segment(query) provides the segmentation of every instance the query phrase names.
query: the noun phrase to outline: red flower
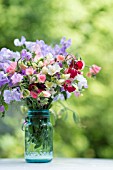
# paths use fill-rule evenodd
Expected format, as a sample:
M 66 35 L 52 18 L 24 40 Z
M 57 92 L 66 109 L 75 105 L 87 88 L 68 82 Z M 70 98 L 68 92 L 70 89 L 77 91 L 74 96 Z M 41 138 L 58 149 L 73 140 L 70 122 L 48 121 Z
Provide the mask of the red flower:
M 79 70 L 83 69 L 84 65 L 84 62 L 82 60 L 75 62 L 73 59 L 70 65 L 70 68 L 75 68 L 73 69 Z
M 76 90 L 76 88 L 71 85 L 71 81 L 70 80 L 66 80 L 64 84 L 64 89 L 70 93 Z
M 37 98 L 39 94 L 44 90 L 42 89 L 40 89 L 36 86 L 38 85 L 34 83 L 34 84 L 29 85 L 29 88 L 28 89 L 30 90 L 30 94 L 32 98 Z
M 37 85 L 36 87 L 37 84 L 33 83 L 34 84 L 30 84 L 28 89 L 31 91 L 32 90 L 36 89 Z
M 67 70 L 67 74 L 70 74 L 70 78 L 73 78 L 78 75 L 76 74 L 78 73 L 76 69 L 70 68 Z
M 75 69 L 80 70 L 82 69 L 84 65 L 83 61 L 79 60 L 81 61 L 77 61 L 74 66 Z

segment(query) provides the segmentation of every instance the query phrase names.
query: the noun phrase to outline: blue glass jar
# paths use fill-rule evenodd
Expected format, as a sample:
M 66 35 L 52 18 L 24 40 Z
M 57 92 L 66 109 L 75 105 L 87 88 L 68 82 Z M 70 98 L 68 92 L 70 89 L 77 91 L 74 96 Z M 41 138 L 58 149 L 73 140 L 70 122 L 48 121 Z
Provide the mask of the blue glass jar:
M 32 163 L 41 162 L 49 162 L 52 160 L 53 156 L 53 128 L 51 123 L 50 122 L 50 114 L 49 110 L 29 110 L 28 113 L 28 115 L 26 119 L 25 128 L 25 158 L 26 162 Z

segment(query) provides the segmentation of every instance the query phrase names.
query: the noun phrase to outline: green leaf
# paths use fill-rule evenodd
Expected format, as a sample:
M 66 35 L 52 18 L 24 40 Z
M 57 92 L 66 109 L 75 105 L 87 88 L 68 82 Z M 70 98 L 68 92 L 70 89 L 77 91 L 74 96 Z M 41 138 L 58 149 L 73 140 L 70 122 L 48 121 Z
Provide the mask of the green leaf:
M 75 123 L 79 123 L 80 121 L 78 116 L 77 113 L 73 112 L 73 119 Z
M 0 115 L 1 118 L 5 117 L 5 112 L 0 112 L 0 114 L 1 116 Z
M 51 76 L 47 75 L 46 76 L 46 80 L 51 81 Z
M 67 111 L 64 118 L 64 120 L 67 120 L 68 116 L 68 115 Z
M 67 94 L 66 91 L 61 92 L 63 95 L 66 101 L 67 98 Z
M 50 120 L 53 126 L 55 125 L 55 116 L 53 112 L 51 112 L 50 116 Z
M 8 109 L 8 104 L 4 103 L 2 104 L 4 105 L 6 112 Z

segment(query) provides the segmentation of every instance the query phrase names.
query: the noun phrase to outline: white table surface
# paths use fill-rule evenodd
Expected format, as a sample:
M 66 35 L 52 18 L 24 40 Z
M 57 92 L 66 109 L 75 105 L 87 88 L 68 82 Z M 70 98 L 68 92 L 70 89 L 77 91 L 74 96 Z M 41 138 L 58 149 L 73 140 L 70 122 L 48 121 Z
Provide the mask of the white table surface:
M 113 160 L 107 159 L 95 159 L 77 158 L 54 158 L 52 162 L 46 163 L 26 163 L 24 159 L 0 159 L 0 170 L 113 170 Z

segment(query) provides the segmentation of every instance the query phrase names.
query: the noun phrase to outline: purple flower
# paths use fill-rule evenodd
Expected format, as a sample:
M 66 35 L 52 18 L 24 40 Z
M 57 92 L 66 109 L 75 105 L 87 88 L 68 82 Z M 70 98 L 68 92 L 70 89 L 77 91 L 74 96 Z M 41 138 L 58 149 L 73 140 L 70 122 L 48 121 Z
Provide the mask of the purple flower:
M 5 110 L 4 106 L 2 104 L 0 107 L 0 112 L 4 112 Z
M 14 59 L 15 59 L 16 62 L 20 57 L 20 53 L 18 52 L 14 52 L 6 48 L 2 48 L 0 52 L 0 62 L 5 63 L 9 63 L 10 65 L 11 60 Z
M 58 55 L 60 51 L 60 46 L 56 44 L 54 48 L 55 54 L 56 55 Z
M 60 91 L 62 92 L 65 91 L 64 87 L 61 87 Z
M 19 88 L 14 88 L 16 89 L 11 90 L 13 91 L 9 90 L 4 90 L 4 95 L 3 93 L 4 99 L 4 100 L 7 104 L 11 104 L 9 103 L 14 100 L 16 101 L 20 101 L 20 98 L 21 94 Z
M 22 35 L 21 40 L 17 39 L 14 40 L 14 45 L 17 46 L 21 46 L 25 44 L 26 40 L 24 36 L 23 37 Z
M 5 75 L 3 71 L 0 71 L 0 87 L 8 83 L 9 83 L 9 81 L 6 75 L 6 73 Z
M 0 62 L 0 70 L 4 70 L 2 71 L 6 72 L 6 70 L 9 66 L 9 64 L 8 63 L 4 63 Z
M 12 90 L 12 92 L 13 100 L 18 101 L 22 100 L 20 99 L 21 95 L 20 90 L 19 88 L 16 88 Z
M 63 94 L 59 94 L 59 99 L 61 100 L 65 100 L 64 95 Z M 71 94 L 71 92 L 70 94 L 67 90 L 66 92 L 67 98 L 70 98 Z
M 36 43 L 40 46 L 43 57 L 44 56 L 49 55 L 47 54 L 52 53 L 54 56 L 54 51 L 51 46 L 50 46 L 46 44 L 45 43 L 43 40 L 39 40 L 41 41 L 37 40 Z
M 70 39 L 66 41 L 66 39 L 67 38 L 63 37 L 60 42 L 61 45 L 67 47 L 65 48 L 69 48 L 71 45 L 71 39 Z
M 54 97 L 53 101 L 57 101 L 59 98 L 58 94 L 57 96 Z
M 0 52 L 0 69 L 5 71 L 6 73 L 6 70 L 10 64 L 13 59 L 16 61 L 20 58 L 20 53 L 19 52 L 15 52 L 11 51 L 10 50 L 6 48 L 2 48 Z
M 61 68 L 63 67 L 63 64 L 60 62 L 58 63 Z
M 66 39 L 67 38 L 63 37 L 60 42 L 60 45 L 62 46 L 57 45 L 56 44 L 54 48 L 55 54 L 55 55 L 59 55 L 60 54 L 66 56 L 68 53 L 67 54 L 66 49 L 70 47 L 71 43 L 71 39 L 70 39 L 66 41 Z
M 23 77 L 22 75 L 18 73 L 14 73 L 12 77 L 11 78 L 13 84 L 14 84 L 18 83 L 22 81 Z
M 54 97 L 53 101 L 61 100 L 65 100 L 64 95 L 62 94 L 58 94 L 58 95 Z M 66 91 L 67 97 L 68 98 L 70 98 L 71 95 L 72 94 Z M 62 91 L 64 91 L 63 88 Z
M 71 93 L 70 93 L 67 91 L 66 90 L 67 98 L 70 98 L 71 97 Z
M 58 73 L 56 73 L 57 78 L 60 79 L 60 74 Z
M 4 48 L 2 48 L 0 52 L 0 62 L 7 62 L 7 60 L 9 60 L 13 58 L 14 58 L 13 55 L 14 52 L 9 50 L 10 49 Z
M 26 71 L 24 70 L 22 70 L 21 73 L 22 75 L 26 75 Z
M 4 90 L 4 95 L 3 93 L 4 99 L 4 100 L 7 104 L 11 104 L 10 103 L 13 99 L 13 98 L 12 94 L 10 90 Z
M 28 50 L 32 52 L 33 52 L 33 47 L 34 47 L 36 43 L 34 42 L 29 42 L 31 41 L 27 42 L 29 41 L 25 42 L 25 45 Z
M 32 58 L 32 55 L 29 51 L 28 53 L 26 49 L 23 49 L 21 52 L 21 54 L 22 60 L 26 60 L 24 59 L 29 60 Z

